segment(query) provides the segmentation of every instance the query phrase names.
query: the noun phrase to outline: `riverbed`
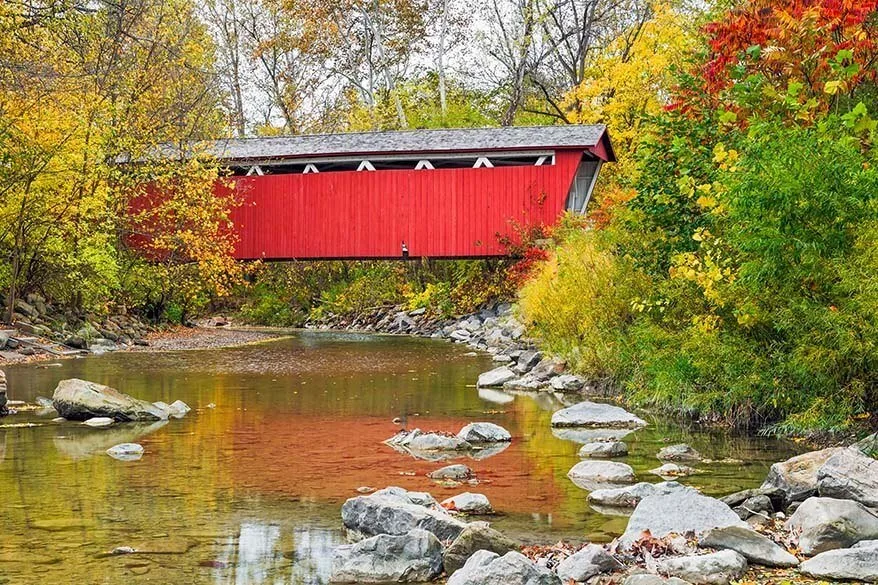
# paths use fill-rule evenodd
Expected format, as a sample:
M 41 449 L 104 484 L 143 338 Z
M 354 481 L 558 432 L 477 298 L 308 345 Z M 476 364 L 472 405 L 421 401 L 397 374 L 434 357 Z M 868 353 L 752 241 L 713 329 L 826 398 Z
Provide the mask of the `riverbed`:
M 323 584 L 329 575 L 332 548 L 343 541 L 339 507 L 361 487 L 383 488 L 391 484 L 432 493 L 439 501 L 466 490 L 485 494 L 499 514 L 489 519 L 495 528 L 528 543 L 608 541 L 623 531 L 628 518 L 590 509 L 585 492 L 565 477 L 582 445 L 550 429 L 551 413 L 579 398 L 548 393 L 516 394 L 474 388 L 478 374 L 492 367 L 490 356 L 440 341 L 406 337 L 303 331 L 288 338 L 227 349 L 110 354 L 57 362 L 6 367 L 11 399 L 34 401 L 39 396 L 50 397 L 58 380 L 78 376 L 151 401 L 183 400 L 194 409 L 185 419 L 153 424 L 130 423 L 96 430 L 74 422 L 52 423 L 53 413 L 23 413 L 0 420 L 0 490 L 3 537 L 0 541 L 0 583 L 258 583 Z M 770 465 L 799 451 L 791 443 L 684 426 L 648 412 L 637 412 L 651 425 L 624 438 L 631 452 L 625 459 L 643 481 L 661 481 L 647 472 L 660 464 L 654 454 L 665 445 L 685 441 L 716 463 L 699 463 L 699 474 L 679 480 L 714 496 L 760 485 Z M 480 481 L 478 486 L 442 487 L 425 475 L 447 463 L 416 460 L 381 443 L 402 428 L 455 432 L 472 421 L 490 421 L 509 429 L 514 439 L 507 448 L 488 458 L 453 460 L 471 466 Z M 139 442 L 146 450 L 141 460 L 122 462 L 105 455 L 106 448 L 121 442 Z M 137 554 L 107 555 L 116 547 L 133 547 Z

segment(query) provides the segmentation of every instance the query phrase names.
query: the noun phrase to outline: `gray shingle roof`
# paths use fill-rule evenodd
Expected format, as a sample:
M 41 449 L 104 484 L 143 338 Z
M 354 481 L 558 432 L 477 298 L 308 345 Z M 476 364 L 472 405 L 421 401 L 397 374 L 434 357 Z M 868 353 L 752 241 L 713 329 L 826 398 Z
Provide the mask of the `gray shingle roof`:
M 225 161 L 351 155 L 462 152 L 559 148 L 587 148 L 595 146 L 606 131 L 605 125 L 560 125 L 554 126 L 415 130 L 305 135 L 219 140 L 208 144 L 207 153 Z

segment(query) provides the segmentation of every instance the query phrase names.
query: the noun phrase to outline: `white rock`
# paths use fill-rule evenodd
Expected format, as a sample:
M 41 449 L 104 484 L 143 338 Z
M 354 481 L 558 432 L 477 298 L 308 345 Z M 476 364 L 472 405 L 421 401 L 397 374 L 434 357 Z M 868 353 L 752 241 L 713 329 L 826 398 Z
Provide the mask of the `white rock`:
M 479 387 L 500 387 L 505 383 L 512 380 L 517 377 L 516 373 L 506 366 L 501 366 L 499 367 L 479 375 L 477 385 Z
M 608 404 L 585 401 L 558 411 L 553 414 L 551 421 L 553 427 L 588 427 L 611 428 L 638 428 L 646 426 L 646 422 L 620 407 Z
M 622 565 L 600 546 L 593 544 L 588 544 L 577 552 L 561 561 L 557 568 L 557 574 L 563 583 L 573 582 L 583 582 L 598 574 L 605 573 L 621 568 Z
M 96 428 L 112 426 L 115 422 L 114 419 L 107 417 L 93 417 L 85 421 L 81 424 Z
M 619 462 L 586 460 L 578 463 L 568 472 L 568 477 L 578 486 L 591 491 L 603 487 L 608 487 L 635 482 L 634 470 L 629 465 Z
M 478 422 L 468 424 L 461 429 L 457 435 L 457 437 L 470 443 L 501 442 L 507 442 L 512 440 L 511 434 L 504 428 L 496 424 L 488 422 Z
M 455 510 L 462 513 L 478 515 L 488 514 L 492 514 L 494 511 L 488 499 L 484 494 L 465 492 L 442 501 L 441 505 L 448 510 Z
M 681 578 L 695 585 L 727 585 L 730 581 L 740 578 L 746 570 L 747 566 L 746 558 L 731 549 L 709 554 L 669 558 L 658 561 L 657 568 L 662 573 Z
M 144 452 L 144 448 L 140 445 L 135 443 L 122 443 L 109 448 L 106 452 L 107 454 L 116 459 L 123 460 L 137 460 L 141 458 Z

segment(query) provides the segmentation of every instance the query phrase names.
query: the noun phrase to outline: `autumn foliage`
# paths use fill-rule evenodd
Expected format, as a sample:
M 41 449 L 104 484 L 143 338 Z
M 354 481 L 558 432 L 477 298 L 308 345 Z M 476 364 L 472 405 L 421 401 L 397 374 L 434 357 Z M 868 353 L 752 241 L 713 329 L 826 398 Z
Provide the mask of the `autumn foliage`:
M 878 59 L 878 20 L 875 16 L 878 0 L 756 0 L 705 26 L 707 37 L 707 58 L 696 70 L 697 77 L 703 80 L 703 90 L 715 107 L 721 98 L 727 103 L 735 99 L 729 94 L 735 87 L 755 83 L 762 84 L 762 95 L 770 100 L 794 86 L 796 95 L 803 101 L 814 100 L 814 106 L 825 111 L 831 104 L 835 95 L 849 92 L 862 82 L 875 80 L 875 64 Z M 682 91 L 675 105 L 684 107 L 696 97 L 691 89 Z

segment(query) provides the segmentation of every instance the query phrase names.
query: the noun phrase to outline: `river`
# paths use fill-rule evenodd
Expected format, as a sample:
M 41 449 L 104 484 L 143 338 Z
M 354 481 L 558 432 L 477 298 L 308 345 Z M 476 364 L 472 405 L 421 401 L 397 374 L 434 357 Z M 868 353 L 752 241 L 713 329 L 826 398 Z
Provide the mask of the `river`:
M 51 394 L 58 380 L 75 377 L 102 383 L 149 401 L 182 399 L 194 409 L 185 419 L 150 425 L 132 423 L 96 430 L 77 423 L 51 423 L 54 414 L 23 413 L 0 420 L 0 513 L 3 529 L 0 544 L 0 583 L 110 583 L 325 584 L 330 569 L 332 548 L 343 540 L 339 506 L 361 486 L 380 488 L 390 485 L 431 492 L 439 501 L 462 491 L 484 492 L 500 515 L 490 519 L 495 528 L 529 543 L 608 541 L 624 530 L 626 518 L 590 510 L 585 493 L 565 476 L 577 461 L 580 444 L 554 436 L 549 424 L 552 412 L 565 405 L 553 394 L 515 395 L 475 389 L 477 375 L 493 366 L 488 355 L 473 355 L 464 347 L 427 339 L 353 334 L 304 332 L 276 341 L 221 350 L 110 354 L 49 364 L 6 366 L 11 399 L 31 401 Z M 716 496 L 760 485 L 770 464 L 794 454 L 795 447 L 785 442 L 680 426 L 657 416 L 639 412 L 651 425 L 626 437 L 637 480 L 659 481 L 647 471 L 660 465 L 654 454 L 668 443 L 687 442 L 709 458 L 738 460 L 697 465 L 705 472 L 680 481 Z M 398 417 L 409 428 L 455 432 L 470 421 L 490 421 L 505 426 L 514 440 L 504 451 L 483 460 L 462 459 L 482 481 L 477 487 L 441 488 L 424 475 L 444 464 L 417 460 L 381 444 L 402 427 L 392 421 Z M 142 459 L 123 463 L 104 454 L 107 448 L 121 442 L 138 442 L 146 449 Z M 135 548 L 139 554 L 106 555 L 121 545 Z

